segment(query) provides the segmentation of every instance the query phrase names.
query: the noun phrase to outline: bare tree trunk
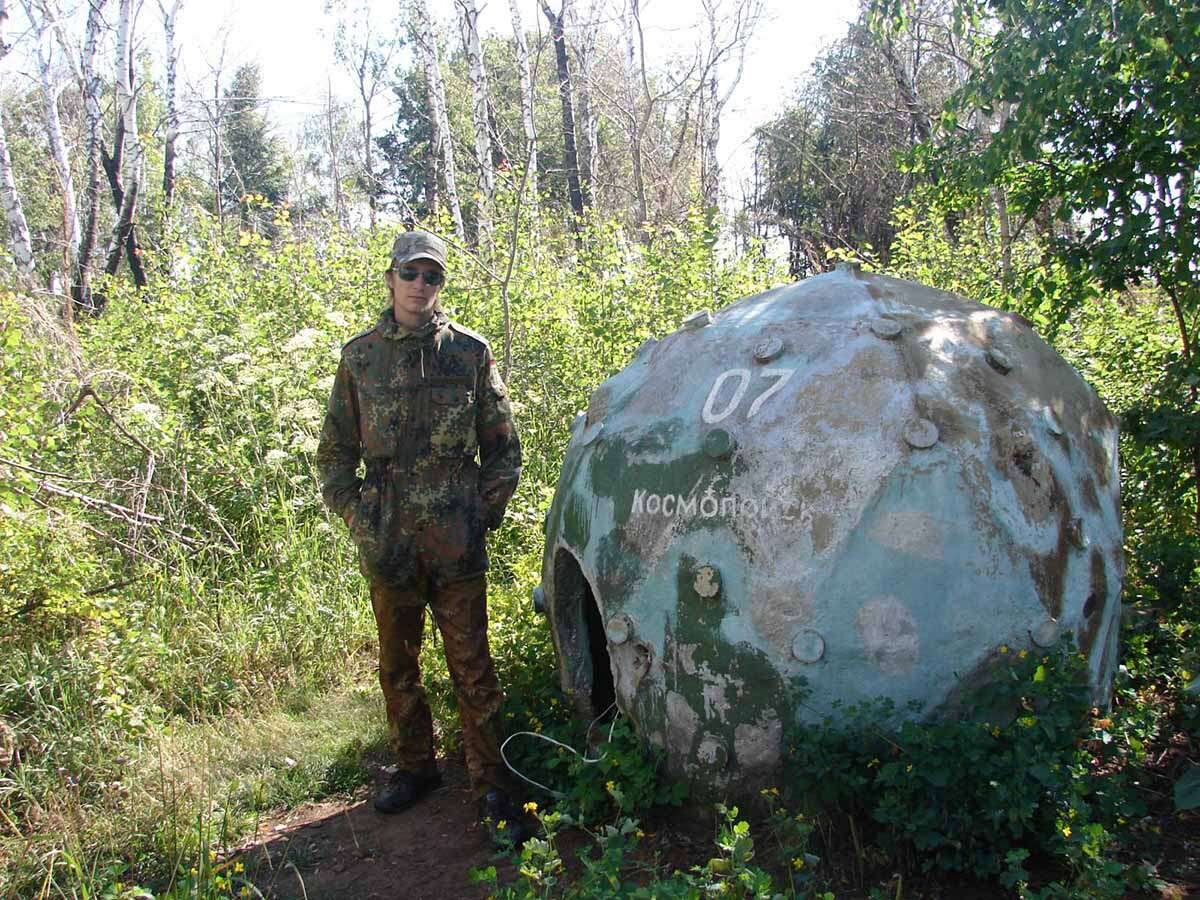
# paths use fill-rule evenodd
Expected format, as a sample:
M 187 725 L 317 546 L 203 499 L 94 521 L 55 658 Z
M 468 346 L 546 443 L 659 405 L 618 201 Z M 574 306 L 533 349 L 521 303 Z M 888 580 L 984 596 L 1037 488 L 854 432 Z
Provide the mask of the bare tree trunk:
M 224 127 L 224 117 L 228 104 L 222 96 L 222 83 L 227 47 L 227 42 L 223 40 L 218 50 L 216 65 L 210 67 L 213 87 L 211 106 L 202 100 L 200 105 L 205 113 L 212 167 L 213 208 L 217 219 L 219 230 L 224 234 L 224 213 L 222 191 L 223 175 L 223 146 L 222 135 Z
M 522 120 L 526 146 L 525 160 L 526 178 L 533 204 L 536 208 L 538 195 L 537 172 L 537 137 L 534 116 L 534 88 L 527 44 L 521 21 L 518 0 L 509 0 L 509 4 L 514 32 L 520 78 L 522 106 Z
M 344 196 L 342 190 L 334 114 L 335 108 L 331 85 L 331 78 L 327 76 L 327 103 L 326 118 L 328 145 L 330 160 L 331 191 L 334 203 L 334 210 L 337 223 L 343 227 L 348 227 L 348 219 Z
M 626 75 L 629 88 L 629 109 L 628 114 L 634 186 L 637 206 L 638 226 L 645 237 L 645 227 L 649 220 L 649 212 L 645 180 L 642 145 L 644 125 L 652 110 L 653 102 L 645 79 L 644 64 L 644 45 L 638 0 L 629 0 L 627 11 L 632 18 L 632 24 L 623 16 L 623 30 L 626 35 Z M 635 97 L 637 93 L 634 83 L 639 78 L 645 89 L 647 108 L 644 114 L 639 114 Z M 635 45 L 635 29 L 638 37 Z
M 495 186 L 488 111 L 488 88 L 487 77 L 478 30 L 478 11 L 475 0 L 456 0 L 468 66 L 468 72 L 472 96 L 472 120 L 474 128 L 474 146 L 478 169 L 478 189 L 480 197 L 477 207 L 477 238 L 480 245 L 487 245 L 493 228 L 491 209 Z
M 100 103 L 103 88 L 102 81 L 96 70 L 96 54 L 101 29 L 103 25 L 102 13 L 106 0 L 89 0 L 89 8 L 81 57 L 82 92 L 87 132 L 85 209 L 81 239 L 77 255 L 72 290 L 75 301 L 86 309 L 94 309 L 90 288 L 90 268 L 97 238 L 100 201 L 100 155 L 102 114 Z
M 576 143 L 576 130 L 574 117 L 572 89 L 564 31 L 564 19 L 569 7 L 569 0 L 563 0 L 563 9 L 555 16 L 546 0 L 541 0 L 541 8 L 551 27 L 551 34 L 555 50 L 561 107 L 564 142 L 564 161 L 568 183 L 568 192 L 572 208 L 577 219 L 583 217 L 584 203 L 580 180 L 580 171 Z
M 724 109 L 741 79 L 748 43 L 762 15 L 764 0 L 733 0 L 732 7 L 725 7 L 721 0 L 701 0 L 708 26 L 708 45 L 703 57 L 698 86 L 702 113 L 700 118 L 701 184 L 703 202 L 713 215 L 718 211 L 720 199 L 720 164 L 718 155 L 721 117 Z M 727 60 L 733 64 L 733 73 L 724 77 L 719 70 Z M 718 80 L 728 83 L 723 94 L 718 89 Z
M 338 59 L 351 70 L 355 78 L 362 109 L 361 121 L 363 154 L 361 182 L 367 194 L 371 228 L 377 225 L 380 185 L 374 170 L 373 147 L 374 143 L 373 122 L 373 102 L 381 86 L 390 76 L 390 62 L 397 44 L 396 38 L 386 31 L 382 38 L 373 26 L 371 16 L 362 14 L 366 8 L 360 6 L 349 22 L 340 22 L 335 40 L 335 53 Z
M 32 276 L 34 272 L 34 260 L 30 233 L 14 178 L 3 117 L 0 112 L 0 199 L 3 203 L 10 234 L 10 245 L 17 268 L 24 276 Z
M 25 277 L 31 277 L 34 273 L 34 261 L 30 233 L 14 178 L 2 110 L 0 110 L 0 200 L 3 204 L 10 235 L 10 245 L 18 271 Z M 7 37 L 7 28 L 9 17 L 6 0 L 0 0 L 0 72 L 6 71 L 4 61 L 10 49 Z
M 23 5 L 36 33 L 36 57 L 43 98 L 44 123 L 63 205 L 63 258 L 66 272 L 73 272 L 76 249 L 80 246 L 81 231 L 77 212 L 75 191 L 70 163 L 62 130 L 57 100 L 62 87 L 55 83 L 52 68 L 52 32 L 55 27 L 53 13 L 44 6 L 37 6 L 27 0 Z
M 991 191 L 997 214 L 1001 255 L 1001 268 L 1003 283 L 1006 288 L 1012 283 L 1013 266 L 1012 257 L 1012 231 L 1006 191 L 1002 186 L 994 186 Z
M 378 183 L 373 168 L 372 144 L 373 140 L 373 119 L 370 103 L 364 99 L 364 116 L 363 121 L 364 143 L 364 174 L 367 187 L 370 226 L 373 230 L 377 226 L 378 216 Z
M 164 149 L 164 163 L 163 188 L 165 203 L 168 208 L 173 204 L 173 196 L 175 185 L 176 143 L 179 132 L 179 117 L 176 102 L 176 81 L 178 58 L 178 48 L 176 44 L 176 33 L 177 17 L 183 0 L 174 0 L 169 9 L 159 0 L 159 6 L 163 19 L 166 41 L 166 58 L 167 70 L 166 93 L 166 135 Z
M 434 133 L 438 143 L 433 149 L 443 162 L 442 173 L 446 188 L 446 196 L 458 240 L 465 243 L 466 239 L 457 187 L 456 170 L 454 162 L 452 133 L 450 129 L 433 19 L 428 0 L 415 0 L 413 9 L 416 39 L 423 58 L 430 104 L 436 123 Z
M 585 204 L 592 205 L 595 201 L 595 188 L 598 178 L 598 118 L 591 94 L 593 71 L 593 60 L 596 44 L 596 33 L 594 21 L 581 22 L 577 14 L 573 14 L 572 31 L 576 34 L 575 48 L 579 69 L 578 90 L 579 118 L 582 131 L 583 157 L 581 164 L 581 187 Z M 588 18 L 595 20 L 595 5 Z
M 118 172 L 115 165 L 109 170 L 110 179 L 117 173 L 119 178 L 114 194 L 121 193 L 117 222 L 106 266 L 106 274 L 113 275 L 117 272 L 123 248 L 136 285 L 140 288 L 146 286 L 147 282 L 136 232 L 136 210 L 142 183 L 143 165 L 143 153 L 137 126 L 137 97 L 133 87 L 133 0 L 120 0 L 117 36 L 116 75 L 118 123 L 118 136 L 128 141 L 128 152 L 124 154 L 123 172 Z
M 718 209 L 719 197 L 720 171 L 718 157 L 720 111 L 718 98 L 716 73 L 712 73 L 705 89 L 701 95 L 703 113 L 701 117 L 701 190 L 702 202 L 706 209 L 713 213 Z

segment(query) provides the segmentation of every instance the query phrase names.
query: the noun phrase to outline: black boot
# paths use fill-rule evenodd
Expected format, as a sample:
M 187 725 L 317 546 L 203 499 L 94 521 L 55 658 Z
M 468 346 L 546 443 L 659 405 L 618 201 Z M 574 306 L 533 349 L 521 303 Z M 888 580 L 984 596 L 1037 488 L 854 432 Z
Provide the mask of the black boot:
M 441 786 L 443 780 L 438 772 L 422 774 L 404 771 L 398 771 L 393 774 L 388 783 L 377 795 L 374 801 L 374 807 L 378 812 L 388 814 L 399 813 L 410 807 L 428 793 Z
M 480 800 L 480 819 L 487 826 L 495 847 L 500 850 L 517 849 L 534 834 L 535 828 L 528 818 L 512 801 L 508 794 L 496 787 L 487 791 Z

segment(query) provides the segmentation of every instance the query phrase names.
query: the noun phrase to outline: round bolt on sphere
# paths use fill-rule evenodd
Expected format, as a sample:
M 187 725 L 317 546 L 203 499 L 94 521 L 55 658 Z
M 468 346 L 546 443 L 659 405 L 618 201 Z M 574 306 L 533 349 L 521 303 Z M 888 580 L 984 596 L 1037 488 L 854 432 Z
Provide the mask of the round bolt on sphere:
M 696 571 L 693 587 L 696 594 L 702 599 L 711 600 L 719 594 L 721 589 L 721 579 L 719 571 L 711 565 L 702 565 Z
M 761 364 L 770 362 L 779 357 L 783 349 L 783 340 L 777 335 L 772 334 L 764 337 L 755 345 L 753 353 L 755 361 Z
M 1061 627 L 1057 620 L 1048 618 L 1041 622 L 1031 633 L 1032 641 L 1041 648 L 1049 648 L 1054 646 L 1058 641 L 1061 635 Z
M 1011 658 L 997 648 L 1050 646 L 1067 635 L 1085 657 L 1092 704 L 1106 704 L 1119 657 L 1118 630 L 1123 562 L 1117 420 L 1081 376 L 1017 316 L 926 286 L 864 271 L 828 273 L 725 305 L 706 328 L 666 332 L 652 350 L 594 388 L 590 416 L 567 446 L 547 528 L 541 578 L 561 686 L 588 721 L 614 701 L 639 737 L 663 750 L 669 772 L 688 783 L 693 798 L 752 797 L 786 765 L 786 735 L 820 727 L 828 711 L 887 701 L 885 727 L 958 714 Z M 1074 445 L 1051 431 L 1044 417 L 1049 406 Z M 622 643 L 622 624 L 609 622 L 618 612 L 632 623 Z M 993 370 L 1003 352 L 1009 372 Z
M 992 368 L 1001 374 L 1008 374 L 1012 368 L 1012 364 L 1010 358 L 1002 350 L 995 348 L 990 348 L 987 352 L 986 357 L 987 361 Z
M 903 332 L 903 327 L 901 323 L 893 318 L 882 316 L 873 319 L 870 324 L 870 328 L 875 335 L 881 339 L 890 340 L 897 338 Z
M 629 639 L 631 631 L 631 623 L 627 616 L 621 614 L 611 618 L 607 623 L 605 631 L 609 642 L 615 645 L 622 645 Z
M 823 657 L 825 650 L 825 641 L 819 633 L 810 629 L 802 629 L 792 641 L 792 656 L 801 663 L 810 664 L 817 662 Z
M 733 436 L 723 428 L 715 428 L 706 435 L 704 441 L 704 453 L 714 459 L 723 459 L 729 457 L 736 448 L 736 442 Z
M 696 330 L 701 329 L 711 324 L 713 320 L 711 313 L 706 310 L 702 310 L 693 313 L 684 318 L 682 322 L 682 327 L 688 330 Z
M 927 419 L 913 419 L 904 429 L 903 437 L 907 444 L 915 449 L 928 449 L 934 446 L 939 438 L 939 433 L 935 424 Z

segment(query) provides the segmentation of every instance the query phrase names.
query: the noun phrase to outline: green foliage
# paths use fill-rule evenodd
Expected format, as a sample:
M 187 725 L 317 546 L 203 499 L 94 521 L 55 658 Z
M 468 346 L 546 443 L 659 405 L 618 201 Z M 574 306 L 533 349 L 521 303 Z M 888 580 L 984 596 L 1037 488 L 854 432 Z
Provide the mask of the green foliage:
M 249 198 L 260 197 L 270 207 L 286 198 L 288 174 L 286 166 L 287 154 L 281 141 L 272 135 L 265 113 L 261 108 L 261 73 L 256 62 L 239 66 L 224 97 L 225 108 L 222 121 L 221 150 L 224 155 L 223 170 L 218 201 L 224 209 L 239 209 L 243 225 L 252 222 L 255 207 Z
M 231 237 L 195 208 L 177 208 L 179 242 L 146 251 L 151 284 L 139 293 L 117 278 L 100 287 L 110 300 L 104 317 L 77 321 L 75 336 L 50 326 L 31 299 L 0 293 L 0 460 L 3 611 L 11 625 L 0 639 L 0 710 L 16 734 L 20 765 L 0 794 L 0 810 L 45 849 L 68 846 L 99 873 L 112 863 L 129 866 L 122 879 L 162 879 L 175 870 L 148 820 L 169 806 L 164 785 L 142 787 L 154 799 L 138 809 L 122 762 L 162 744 L 179 725 L 263 716 L 301 696 L 335 689 L 369 665 L 375 627 L 350 539 L 320 503 L 313 453 L 340 345 L 373 322 L 387 299 L 381 274 L 391 234 L 349 234 L 325 222 L 295 229 L 285 210 L 259 204 L 254 215 L 270 215 L 270 237 L 247 230 Z M 569 714 L 551 686 L 555 667 L 548 633 L 528 603 L 540 567 L 542 515 L 555 483 L 570 421 L 596 384 L 626 363 L 641 340 L 670 329 L 697 306 L 715 307 L 767 285 L 769 273 L 761 264 L 718 260 L 712 227 L 698 214 L 679 228 L 663 230 L 650 247 L 631 247 L 610 223 L 589 222 L 585 244 L 522 225 L 508 291 L 512 328 L 508 381 L 529 463 L 505 524 L 493 537 L 490 613 L 494 653 L 508 696 L 508 728 L 563 727 Z M 225 794 L 223 780 L 195 787 L 173 815 L 186 817 L 214 790 L 234 827 L 247 810 L 350 788 L 362 779 L 361 745 L 340 743 Z M 453 315 L 493 337 L 498 355 L 504 356 L 503 295 L 491 261 L 456 252 L 444 298 Z M 605 778 L 621 782 L 632 808 L 665 796 L 626 731 Z M 454 743 L 453 688 L 435 641 L 425 654 L 426 683 L 450 749 Z M 0 835 L 0 894 L 46 877 L 32 855 L 12 867 L 17 845 Z M 122 815 L 137 823 L 140 837 L 111 830 Z M 36 822 L 77 822 L 63 834 Z M 509 240 L 507 214 L 497 229 L 497 242 Z
M 679 806 L 686 794 L 686 786 L 667 777 L 664 770 L 664 754 L 660 749 L 646 746 L 635 734 L 627 719 L 618 718 L 608 730 L 607 740 L 591 752 L 596 762 L 589 762 L 579 757 L 560 753 L 545 763 L 552 779 L 556 777 L 569 786 L 562 803 L 576 818 L 586 822 L 594 821 L 613 810 L 622 815 L 641 815 L 653 807 L 666 805 Z
M 922 869 L 1004 877 L 1010 885 L 1029 878 L 1018 862 L 1035 852 L 1062 860 L 1077 868 L 1076 879 L 1115 897 L 1123 887 L 1120 865 L 1110 871 L 1105 854 L 1112 839 L 1105 825 L 1130 812 L 1124 799 L 1110 797 L 1107 785 L 1090 777 L 1090 757 L 1081 745 L 1089 733 L 1086 659 L 1062 646 L 1046 655 L 1010 654 L 1005 647 L 993 678 L 963 700 L 961 719 L 907 724 L 887 733 L 873 723 L 887 720 L 888 710 L 877 705 L 841 710 L 819 727 L 791 736 L 788 771 L 793 774 L 792 790 L 823 814 L 874 825 L 866 838 L 896 861 L 916 860 Z
M 778 889 L 770 873 L 752 864 L 756 853 L 749 823 L 739 817 L 739 808 L 717 805 L 716 855 L 703 864 L 674 870 L 656 861 L 646 862 L 638 847 L 646 837 L 636 820 L 624 816 L 588 832 L 593 845 L 580 851 L 581 870 L 577 878 L 564 878 L 565 866 L 555 842 L 564 826 L 578 823 L 559 811 L 541 813 L 531 804 L 541 827 L 539 836 L 528 840 L 518 855 L 518 882 L 497 890 L 496 868 L 473 871 L 472 880 L 492 885 L 498 900 L 531 900 L 535 898 L 609 898 L 698 900 L 713 896 L 762 900 L 794 898 L 833 899 L 833 893 L 817 892 L 805 870 L 809 856 L 803 852 L 807 831 L 798 843 L 784 846 L 793 856 L 789 871 L 803 877 L 785 876 L 785 887 Z

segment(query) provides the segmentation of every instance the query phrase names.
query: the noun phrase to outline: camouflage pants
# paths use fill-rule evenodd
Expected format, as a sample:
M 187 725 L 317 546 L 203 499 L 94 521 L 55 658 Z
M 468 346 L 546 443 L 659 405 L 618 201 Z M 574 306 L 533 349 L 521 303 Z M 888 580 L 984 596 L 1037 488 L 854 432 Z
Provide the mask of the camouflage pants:
M 440 632 L 448 669 L 455 687 L 469 778 L 477 796 L 492 788 L 510 789 L 507 771 L 500 756 L 496 719 L 503 699 L 487 642 L 486 579 L 482 576 L 438 586 L 426 577 L 405 588 L 396 588 L 374 580 L 369 588 L 379 634 L 380 652 L 379 677 L 386 704 L 390 743 L 400 769 L 417 773 L 435 772 L 432 717 L 420 676 L 419 661 L 427 602 Z

